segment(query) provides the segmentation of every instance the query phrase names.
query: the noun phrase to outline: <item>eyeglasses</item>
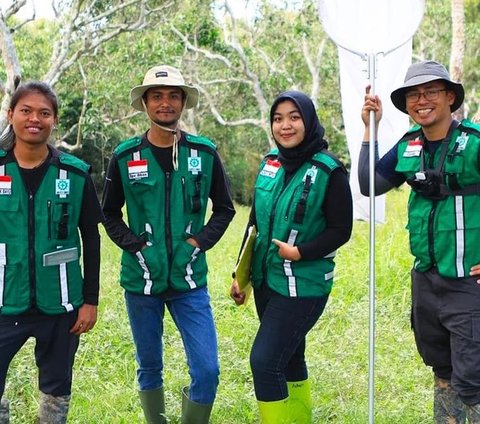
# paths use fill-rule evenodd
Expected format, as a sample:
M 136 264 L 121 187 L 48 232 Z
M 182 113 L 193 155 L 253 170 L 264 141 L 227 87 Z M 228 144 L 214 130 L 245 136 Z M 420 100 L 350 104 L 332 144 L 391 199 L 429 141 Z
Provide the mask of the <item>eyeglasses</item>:
M 444 91 L 448 91 L 448 89 L 430 89 L 432 90 L 427 90 L 423 92 L 409 92 L 405 94 L 406 101 L 410 102 L 411 103 L 417 102 L 421 99 L 422 94 L 426 100 L 429 101 L 433 101 L 438 99 L 438 96 L 440 92 Z

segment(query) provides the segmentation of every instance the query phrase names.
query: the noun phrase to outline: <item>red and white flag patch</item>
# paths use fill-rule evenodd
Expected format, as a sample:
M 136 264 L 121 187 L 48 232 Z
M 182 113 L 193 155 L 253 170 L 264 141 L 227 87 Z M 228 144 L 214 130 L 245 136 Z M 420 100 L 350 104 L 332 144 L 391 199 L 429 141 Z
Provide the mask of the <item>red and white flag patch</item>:
M 405 157 L 413 157 L 420 156 L 423 146 L 423 141 L 417 138 L 418 139 L 408 141 L 407 147 L 403 155 Z
M 127 162 L 128 171 L 128 175 L 129 179 L 139 179 L 148 177 L 148 164 L 146 159 L 142 159 L 138 160 L 132 160 Z
M 6 176 L 0 176 L 0 195 L 11 195 L 12 178 L 10 176 L 4 175 Z

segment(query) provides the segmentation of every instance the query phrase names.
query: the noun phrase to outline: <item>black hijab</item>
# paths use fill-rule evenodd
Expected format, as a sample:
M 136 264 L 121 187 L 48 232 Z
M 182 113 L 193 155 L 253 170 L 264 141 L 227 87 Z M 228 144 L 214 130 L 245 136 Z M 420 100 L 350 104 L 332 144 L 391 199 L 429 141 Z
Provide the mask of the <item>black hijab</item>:
M 302 118 L 305 128 L 305 138 L 300 144 L 292 148 L 285 148 L 275 141 L 279 151 L 278 159 L 287 173 L 292 173 L 301 166 L 304 162 L 312 157 L 315 153 L 328 148 L 328 143 L 323 138 L 325 130 L 320 123 L 317 115 L 315 107 L 311 99 L 303 93 L 298 91 L 287 91 L 280 94 L 274 101 L 270 110 L 270 125 L 272 126 L 274 114 L 279 103 L 288 100 L 292 101 L 298 108 Z

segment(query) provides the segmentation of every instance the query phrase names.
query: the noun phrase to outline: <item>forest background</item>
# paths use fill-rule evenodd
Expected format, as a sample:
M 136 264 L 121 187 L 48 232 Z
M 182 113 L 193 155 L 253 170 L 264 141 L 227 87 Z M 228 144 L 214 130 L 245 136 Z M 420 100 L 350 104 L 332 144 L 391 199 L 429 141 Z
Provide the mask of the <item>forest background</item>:
M 181 69 L 186 79 L 200 88 L 200 107 L 183 114 L 183 129 L 210 137 L 216 143 L 232 181 L 235 200 L 245 205 L 251 201 L 253 179 L 260 159 L 273 144 L 268 121 L 269 106 L 277 94 L 286 89 L 297 89 L 306 92 L 316 104 L 332 150 L 348 165 L 350 161 L 342 121 L 337 48 L 324 31 L 320 22 L 315 0 L 273 2 L 258 0 L 255 12 L 238 18 L 227 0 L 160 0 L 53 0 L 55 19 L 37 19 L 33 13 L 18 13 L 27 0 L 7 0 L 0 15 L 0 46 L 4 68 L 0 66 L 0 132 L 6 125 L 6 112 L 11 94 L 19 80 L 39 79 L 51 83 L 61 100 L 60 123 L 53 137 L 57 147 L 70 151 L 92 164 L 97 188 L 100 192 L 107 163 L 113 149 L 121 140 L 147 130 L 148 124 L 143 114 L 135 111 L 129 106 L 129 90 L 140 83 L 147 69 L 158 64 L 170 64 Z M 480 0 L 426 0 L 424 19 L 413 39 L 413 60 L 434 59 L 449 67 L 453 78 L 465 83 L 466 96 L 461 115 L 473 118 L 479 109 L 478 83 L 480 74 L 478 59 L 480 52 Z
M 5 112 L 16 82 L 39 78 L 53 85 L 61 100 L 60 123 L 52 142 L 93 164 L 94 174 L 100 194 L 104 171 L 113 147 L 126 137 L 146 131 L 148 124 L 143 114 L 134 112 L 129 105 L 129 89 L 140 83 L 148 67 L 166 62 L 180 68 L 187 79 L 198 85 L 201 95 L 199 107 L 185 114 L 182 126 L 190 131 L 206 135 L 216 142 L 232 181 L 238 213 L 221 241 L 208 253 L 210 293 L 218 331 L 221 369 L 219 389 L 211 424 L 253 424 L 259 422 L 248 358 L 258 321 L 252 304 L 238 309 L 227 295 L 232 271 L 249 212 L 248 205 L 259 160 L 272 144 L 268 121 L 269 104 L 280 91 L 293 88 L 307 92 L 316 103 L 332 149 L 349 165 L 342 119 L 336 46 L 328 39 L 319 22 L 316 3 L 306 0 L 288 8 L 260 1 L 257 13 L 251 19 L 238 19 L 221 3 L 202 0 L 176 1 L 124 0 L 55 0 L 58 14 L 55 20 L 27 19 L 18 12 L 26 0 L 2 0 L 0 19 L 0 47 L 2 54 L 0 69 L 0 129 L 6 125 Z M 359 424 L 367 423 L 368 379 L 369 277 L 368 272 L 369 230 L 367 222 L 355 221 L 352 239 L 338 251 L 335 284 L 324 314 L 307 338 L 307 360 L 313 386 L 314 423 Z M 408 190 L 403 188 L 388 193 L 386 224 L 377 227 L 375 406 L 376 424 L 424 424 L 432 422 L 433 376 L 418 356 L 410 327 L 409 271 L 412 264 L 405 227 Z M 94 330 L 83 337 L 75 365 L 70 424 L 122 424 L 144 422 L 136 387 L 134 350 L 118 278 L 120 251 L 102 231 L 102 260 L 99 320 Z M 413 40 L 414 60 L 433 59 L 447 64 L 454 78 L 465 83 L 466 99 L 460 114 L 474 119 L 479 109 L 480 0 L 426 0 L 425 16 Z M 38 408 L 38 393 L 32 341 L 28 343 L 10 366 L 5 396 L 10 399 L 12 424 L 35 422 Z M 181 388 L 189 383 L 181 340 L 170 317 L 165 318 L 165 378 L 167 413 L 171 424 L 180 422 Z

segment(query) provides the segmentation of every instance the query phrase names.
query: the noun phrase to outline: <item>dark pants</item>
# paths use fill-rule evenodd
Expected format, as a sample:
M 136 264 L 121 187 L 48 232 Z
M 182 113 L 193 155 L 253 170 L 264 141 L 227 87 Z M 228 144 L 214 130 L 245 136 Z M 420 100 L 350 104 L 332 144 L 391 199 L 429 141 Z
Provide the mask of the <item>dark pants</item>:
M 262 289 L 255 290 L 255 302 L 260 322 L 260 326 L 253 344 L 250 356 L 250 363 L 252 371 L 257 401 L 274 401 L 284 399 L 288 396 L 287 381 L 302 381 L 308 378 L 308 374 L 305 359 L 306 335 L 322 314 L 328 299 L 328 295 L 316 298 L 290 298 L 282 296 L 270 290 L 264 285 Z
M 477 278 L 452 279 L 444 278 L 433 269 L 423 273 L 412 270 L 412 325 L 418 350 L 426 365 L 431 366 L 436 376 L 446 380 L 451 380 L 451 385 L 466 405 L 473 405 L 480 402 L 480 285 L 476 283 Z
M 71 395 L 72 371 L 75 356 L 79 343 L 79 337 L 68 332 L 74 324 L 77 316 L 77 311 L 71 313 L 56 315 L 28 314 L 16 316 L 0 316 L 0 397 L 3 395 L 8 368 L 13 358 L 30 337 L 36 338 L 35 355 L 36 364 L 39 369 L 39 388 L 43 393 L 55 396 Z

